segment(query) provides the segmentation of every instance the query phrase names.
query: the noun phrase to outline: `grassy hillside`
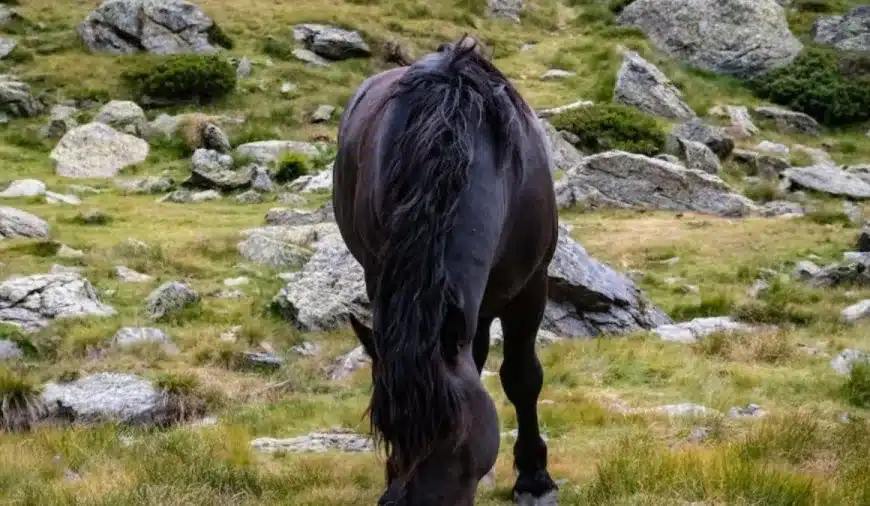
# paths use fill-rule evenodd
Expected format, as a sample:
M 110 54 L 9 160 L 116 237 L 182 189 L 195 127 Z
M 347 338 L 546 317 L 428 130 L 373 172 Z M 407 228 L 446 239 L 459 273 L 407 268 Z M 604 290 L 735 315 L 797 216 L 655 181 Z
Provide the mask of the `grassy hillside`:
M 42 198 L 3 199 L 0 204 L 31 212 L 51 224 L 50 240 L 0 240 L 0 278 L 48 272 L 54 263 L 80 267 L 117 316 L 58 321 L 46 331 L 27 336 L 6 325 L 0 335 L 27 345 L 25 359 L 0 366 L 0 398 L 10 399 L 32 385 L 104 371 L 130 372 L 158 381 L 185 407 L 217 419 L 213 424 L 185 423 L 163 431 L 112 425 L 0 433 L 0 505 L 362 505 L 376 502 L 383 483 L 381 459 L 370 454 L 263 454 L 250 449 L 252 438 L 289 437 L 337 426 L 365 433 L 370 377 L 367 367 L 340 381 L 327 380 L 324 372 L 335 357 L 358 346 L 350 331 L 300 334 L 267 307 L 284 283 L 273 269 L 247 262 L 236 251 L 241 231 L 262 225 L 265 212 L 281 203 L 238 204 L 230 198 L 193 204 L 157 203 L 157 195 L 127 195 L 109 181 L 57 177 L 47 156 L 57 140 L 39 138 L 44 116 L 13 119 L 0 129 L 0 189 L 15 179 L 38 178 L 53 191 L 70 194 L 69 185 L 87 185 L 100 193 L 82 193 L 80 206 L 45 203 Z M 858 229 L 842 215 L 842 201 L 815 196 L 820 210 L 800 219 L 749 218 L 740 220 L 659 212 L 564 212 L 562 218 L 590 254 L 620 271 L 643 271 L 639 284 L 675 320 L 727 315 L 780 328 L 737 336 L 714 335 L 697 344 L 666 343 L 649 334 L 556 343 L 540 350 L 546 380 L 540 407 L 542 430 L 549 438 L 550 472 L 562 484 L 561 504 L 630 505 L 854 505 L 870 503 L 870 375 L 860 367 L 847 377 L 835 375 L 828 362 L 844 348 L 867 348 L 867 322 L 850 327 L 839 322 L 842 308 L 870 296 L 870 287 L 812 289 L 788 276 L 798 261 L 810 258 L 822 266 L 853 250 Z M 202 0 L 198 4 L 235 43 L 229 55 L 253 60 L 253 70 L 228 98 L 209 105 L 148 108 L 149 120 L 161 113 L 199 112 L 247 118 L 243 124 L 225 126 L 233 146 L 255 140 L 286 139 L 334 143 L 337 119 L 312 125 L 310 116 L 320 103 L 342 107 L 363 78 L 390 66 L 376 56 L 312 68 L 293 58 L 293 24 L 315 21 L 359 30 L 377 53 L 378 41 L 400 38 L 419 56 L 468 31 L 481 37 L 493 51 L 495 60 L 535 108 L 552 107 L 582 99 L 610 102 L 622 45 L 638 51 L 681 87 L 687 102 L 701 115 L 716 104 L 762 104 L 742 82 L 690 69 L 655 52 L 638 31 L 615 25 L 610 4 L 596 0 L 529 0 L 521 25 L 486 19 L 483 2 L 468 0 L 339 0 L 334 2 L 261 0 Z M 15 7 L 27 21 L 4 28 L 20 42 L 0 71 L 19 76 L 47 101 L 134 99 L 121 74 L 154 57 L 94 55 L 84 50 L 74 28 L 98 2 L 30 0 Z M 867 123 L 826 129 L 821 137 L 785 136 L 770 128 L 738 145 L 751 146 L 762 140 L 826 148 L 836 163 L 870 163 Z M 185 278 L 202 296 L 201 303 L 155 325 L 143 315 L 144 300 L 160 283 Z M 178 142 L 157 142 L 145 162 L 121 174 L 125 177 L 167 174 L 179 182 L 189 175 L 189 158 L 180 155 Z M 154 346 L 99 351 L 117 329 L 128 326 L 158 326 L 172 337 L 177 353 Z M 692 402 L 725 413 L 753 402 L 769 413 L 764 418 L 730 418 L 721 414 L 681 417 L 619 410 Z M 513 439 L 503 437 L 494 487 L 480 490 L 478 505 L 511 505 Z M 234 352 L 271 349 L 286 362 L 276 373 L 244 369 L 230 359 Z M 503 432 L 516 428 L 514 411 L 495 376 L 484 379 L 498 406 Z M 248 276 L 241 300 L 214 297 L 227 279 Z M 113 268 L 120 263 L 154 278 L 140 284 L 118 282 Z M 796 34 L 806 37 L 813 14 L 802 12 L 789 17 Z M 757 299 L 746 293 L 755 279 L 770 276 L 773 287 Z M 84 252 L 81 258 L 59 260 L 53 240 Z M 306 340 L 321 345 L 316 357 L 301 356 L 291 349 Z M 545 81 L 539 77 L 552 67 L 577 72 L 575 77 Z M 323 193 L 306 194 L 304 208 L 315 209 L 329 198 Z M 725 178 L 741 190 L 744 184 L 729 164 Z M 497 372 L 501 354 L 494 348 L 486 368 Z M 98 209 L 108 218 L 92 223 L 82 217 Z M 146 254 L 129 246 L 128 237 L 148 244 Z M 858 2 L 842 1 L 828 7 L 837 13 Z M 282 83 L 296 84 L 294 93 L 282 93 Z M 235 328 L 235 342 L 221 338 Z

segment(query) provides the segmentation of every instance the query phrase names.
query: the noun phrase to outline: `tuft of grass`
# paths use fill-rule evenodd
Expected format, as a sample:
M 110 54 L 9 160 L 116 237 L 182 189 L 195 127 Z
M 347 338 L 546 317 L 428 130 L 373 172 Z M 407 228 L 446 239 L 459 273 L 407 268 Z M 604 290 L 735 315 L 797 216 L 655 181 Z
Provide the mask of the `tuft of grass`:
M 842 388 L 843 394 L 847 401 L 854 406 L 865 408 L 870 407 L 870 363 L 862 361 L 857 361 L 852 367 L 847 379 Z
M 751 362 L 758 362 L 776 364 L 787 362 L 795 353 L 795 347 L 785 332 L 759 333 L 729 332 L 716 332 L 693 344 L 693 349 L 698 353 L 704 356 L 734 361 Z
M 175 373 L 169 372 L 160 374 L 154 381 L 155 385 L 160 391 L 161 402 L 166 414 L 166 419 L 162 422 L 167 425 L 174 424 L 192 419 L 201 416 L 206 412 L 208 404 L 200 390 L 200 383 L 198 377 L 189 373 Z
M 20 371 L 15 371 L 8 367 L 0 367 L 0 429 L 11 432 L 29 430 L 42 418 L 46 415 L 47 409 L 40 397 L 41 389 L 36 383 Z

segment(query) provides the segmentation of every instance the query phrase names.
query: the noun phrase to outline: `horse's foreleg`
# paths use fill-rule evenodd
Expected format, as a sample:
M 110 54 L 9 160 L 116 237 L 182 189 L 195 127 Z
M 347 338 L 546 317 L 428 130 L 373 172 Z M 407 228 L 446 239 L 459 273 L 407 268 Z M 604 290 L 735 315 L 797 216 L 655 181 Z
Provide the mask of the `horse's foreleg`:
M 472 346 L 474 361 L 477 368 L 478 374 L 481 374 L 487 359 L 490 347 L 490 327 L 494 318 L 480 318 L 478 321 L 477 329 Z
M 531 281 L 519 296 L 512 301 L 500 317 L 504 334 L 504 360 L 499 372 L 504 391 L 515 408 L 518 422 L 518 437 L 514 447 L 514 464 L 519 474 L 514 489 L 514 496 L 519 505 L 557 505 L 557 487 L 547 470 L 547 447 L 539 432 L 537 403 L 543 382 L 543 370 L 536 354 L 535 345 L 536 337 L 546 304 L 547 286 L 546 272 L 542 272 Z

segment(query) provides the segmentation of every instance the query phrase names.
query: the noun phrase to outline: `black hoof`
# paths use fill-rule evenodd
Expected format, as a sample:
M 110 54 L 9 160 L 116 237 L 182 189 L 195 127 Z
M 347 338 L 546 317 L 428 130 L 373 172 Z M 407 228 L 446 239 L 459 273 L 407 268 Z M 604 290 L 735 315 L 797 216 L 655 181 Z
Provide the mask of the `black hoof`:
M 554 506 L 558 505 L 558 486 L 544 469 L 533 474 L 521 474 L 518 478 L 514 490 L 514 496 L 516 503 L 520 506 Z

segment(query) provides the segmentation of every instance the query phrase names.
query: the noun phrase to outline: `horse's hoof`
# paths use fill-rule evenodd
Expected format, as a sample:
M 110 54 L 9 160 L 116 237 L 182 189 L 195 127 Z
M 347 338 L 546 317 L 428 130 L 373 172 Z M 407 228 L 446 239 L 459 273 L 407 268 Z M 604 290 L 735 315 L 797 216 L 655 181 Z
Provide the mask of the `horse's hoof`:
M 539 497 L 535 497 L 530 493 L 515 493 L 514 498 L 517 506 L 558 506 L 558 490 L 554 489 L 547 492 Z

